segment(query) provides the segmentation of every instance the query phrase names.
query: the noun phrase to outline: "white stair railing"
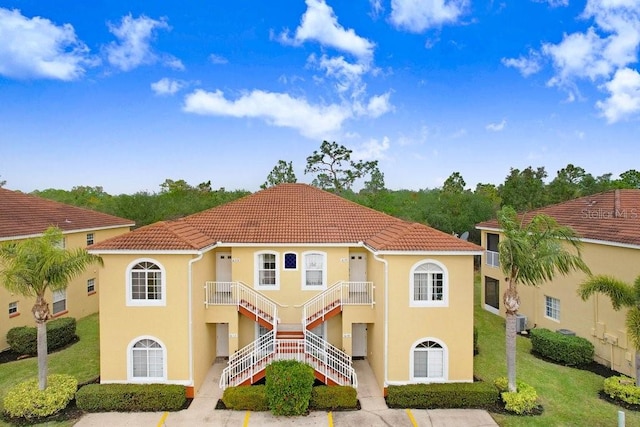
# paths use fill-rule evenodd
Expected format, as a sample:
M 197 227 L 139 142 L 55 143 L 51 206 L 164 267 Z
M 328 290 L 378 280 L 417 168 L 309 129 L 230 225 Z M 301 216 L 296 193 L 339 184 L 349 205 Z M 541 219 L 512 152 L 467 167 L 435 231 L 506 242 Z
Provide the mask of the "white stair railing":
M 249 379 L 256 374 L 265 369 L 267 364 L 273 360 L 275 331 L 271 330 L 248 345 L 237 351 L 229 358 L 228 365 L 223 369 L 219 384 L 220 388 L 224 390 L 226 387 L 238 385 Z
M 341 385 L 350 385 L 357 388 L 357 376 L 353 368 L 350 356 L 313 333 L 306 331 L 304 339 L 275 339 L 274 330 L 269 332 L 238 351 L 231 357 L 227 366 L 223 369 L 220 380 L 219 385 L 223 390 L 229 386 L 236 386 L 248 380 L 265 369 L 270 362 L 281 360 L 294 360 L 309 364 L 323 377 Z
M 260 318 L 270 324 L 275 328 L 277 323 L 277 304 L 273 301 L 241 282 L 227 282 L 207 281 L 205 284 L 205 305 L 234 305 L 245 308 L 254 315 L 256 321 Z
M 305 328 L 310 324 L 319 319 L 324 320 L 325 315 L 337 307 L 344 305 L 374 305 L 373 293 L 374 287 L 372 282 L 360 281 L 340 281 L 335 284 L 326 290 L 318 294 L 306 302 L 303 307 L 302 321 Z
M 351 358 L 349 355 L 318 336 L 309 331 L 305 331 L 305 350 L 306 362 L 310 364 L 315 370 L 325 377 L 330 379 L 340 385 L 350 385 L 357 389 L 357 376 L 352 364 Z

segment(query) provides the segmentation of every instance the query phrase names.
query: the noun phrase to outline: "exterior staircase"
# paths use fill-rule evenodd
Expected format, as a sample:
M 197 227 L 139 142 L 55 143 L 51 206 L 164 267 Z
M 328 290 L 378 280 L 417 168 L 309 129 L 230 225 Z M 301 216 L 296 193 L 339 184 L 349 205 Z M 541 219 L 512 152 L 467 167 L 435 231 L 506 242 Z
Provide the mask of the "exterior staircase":
M 252 319 L 267 329 L 267 333 L 230 356 L 228 364 L 222 372 L 220 383 L 222 389 L 231 386 L 252 384 L 264 378 L 267 365 L 273 361 L 284 360 L 296 360 L 313 366 L 315 378 L 329 385 L 349 385 L 357 387 L 357 378 L 350 356 L 310 331 L 313 328 L 339 313 L 345 304 L 373 304 L 372 295 L 372 286 L 370 282 L 340 282 L 309 300 L 303 307 L 302 324 L 279 324 L 276 303 L 242 283 L 236 282 L 207 282 L 205 286 L 206 296 L 205 305 L 235 305 L 241 314 Z

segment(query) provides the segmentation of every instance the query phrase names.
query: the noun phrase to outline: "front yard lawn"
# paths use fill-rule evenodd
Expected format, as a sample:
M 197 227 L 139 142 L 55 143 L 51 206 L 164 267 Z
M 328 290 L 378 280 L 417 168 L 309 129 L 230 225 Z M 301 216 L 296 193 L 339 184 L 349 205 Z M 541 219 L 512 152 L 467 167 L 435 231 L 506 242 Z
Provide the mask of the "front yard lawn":
M 558 365 L 544 361 L 532 355 L 530 339 L 517 336 L 517 378 L 533 386 L 537 391 L 544 410 L 543 414 L 538 416 L 521 416 L 492 413 L 492 416 L 500 426 L 608 426 L 617 425 L 618 411 L 625 410 L 626 425 L 640 426 L 640 412 L 633 412 L 607 402 L 599 398 L 599 391 L 603 389 L 603 377 L 588 371 Z M 479 353 L 475 358 L 475 375 L 485 381 L 493 382 L 495 378 L 506 375 L 505 342 L 505 320 L 481 308 L 480 301 L 481 281 L 477 275 L 475 286 L 475 323 L 479 332 Z
M 79 341 L 59 351 L 48 355 L 48 374 L 68 374 L 73 376 L 82 384 L 96 379 L 99 375 L 99 333 L 98 314 L 94 314 L 78 320 L 76 332 L 79 337 Z M 0 364 L 0 410 L 2 410 L 2 401 L 8 389 L 18 383 L 33 377 L 37 377 L 37 357 Z M 69 422 L 41 424 L 59 426 L 72 425 L 74 421 Z M 9 426 L 0 419 L 0 427 Z

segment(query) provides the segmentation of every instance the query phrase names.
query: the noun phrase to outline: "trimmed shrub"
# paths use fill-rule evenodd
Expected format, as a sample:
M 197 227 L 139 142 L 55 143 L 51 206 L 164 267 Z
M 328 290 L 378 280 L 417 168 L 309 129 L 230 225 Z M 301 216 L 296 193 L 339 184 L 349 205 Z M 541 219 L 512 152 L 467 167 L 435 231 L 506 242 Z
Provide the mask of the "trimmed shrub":
M 521 415 L 530 414 L 538 407 L 536 390 L 531 386 L 521 381 L 517 381 L 517 390 L 514 392 L 508 392 L 508 380 L 504 377 L 495 379 L 494 384 L 500 393 L 501 398 L 505 405 L 505 409 L 511 412 Z
M 270 363 L 266 369 L 266 391 L 269 408 L 274 415 L 303 415 L 307 412 L 315 378 L 313 368 L 306 364 L 292 360 L 284 360 Z
M 328 410 L 351 409 L 355 409 L 357 406 L 357 394 L 356 389 L 350 386 L 313 386 L 309 407 L 315 410 Z
M 180 385 L 160 384 L 89 384 L 79 389 L 76 394 L 76 405 L 81 409 L 88 412 L 99 412 L 120 411 L 124 412 L 145 411 L 173 411 L 180 410 L 186 402 L 185 387 Z
M 49 352 L 59 349 L 72 342 L 76 337 L 76 319 L 71 317 L 57 319 L 47 322 L 47 346 Z M 37 355 L 37 331 L 36 327 L 31 327 L 23 326 L 13 328 L 8 331 L 6 338 L 11 350 L 23 355 Z
M 491 384 L 483 382 L 475 382 L 473 383 L 415 384 L 388 387 L 387 404 L 390 408 L 412 408 L 421 409 L 444 408 L 487 408 L 495 405 L 498 400 L 499 396 L 495 389 Z
M 604 392 L 612 398 L 618 400 L 631 404 L 640 405 L 640 387 L 636 386 L 635 379 L 623 376 L 613 376 L 604 380 Z
M 228 409 L 237 410 L 268 411 L 269 409 L 268 401 L 266 393 L 266 389 L 264 385 L 255 385 L 251 386 L 245 386 L 229 387 L 224 390 L 222 400 L 225 405 Z
M 77 387 L 77 380 L 73 377 L 69 375 L 54 374 L 47 377 L 47 389 L 40 391 L 37 378 L 25 381 L 9 389 L 3 401 L 4 409 L 5 413 L 10 417 L 14 418 L 35 419 L 56 414 L 65 408 L 74 397 Z
M 594 347 L 592 343 L 584 338 L 576 336 L 566 335 L 543 328 L 541 329 L 532 329 L 530 332 L 532 347 L 532 352 L 561 364 L 569 366 L 580 366 L 588 364 L 593 361 L 594 353 Z

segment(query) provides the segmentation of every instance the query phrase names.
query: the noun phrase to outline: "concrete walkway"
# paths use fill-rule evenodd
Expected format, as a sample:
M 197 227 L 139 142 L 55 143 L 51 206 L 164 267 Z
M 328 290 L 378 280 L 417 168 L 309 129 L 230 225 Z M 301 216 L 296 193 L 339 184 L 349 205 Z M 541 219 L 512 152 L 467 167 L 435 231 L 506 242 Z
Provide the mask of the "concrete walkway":
M 234 427 L 255 426 L 357 426 L 430 427 L 471 427 L 498 426 L 486 411 L 468 409 L 464 410 L 454 409 L 443 410 L 391 409 L 387 407 L 368 362 L 360 360 L 354 362 L 359 382 L 357 392 L 361 407 L 360 411 L 351 411 L 329 412 L 315 411 L 304 417 L 277 417 L 268 412 L 233 411 L 229 410 L 215 410 L 216 404 L 223 394 L 218 385 L 224 364 L 218 362 L 212 366 L 203 385 L 187 410 L 175 412 L 129 413 L 98 413 L 85 415 L 74 425 L 78 427 L 93 427 L 114 426 L 151 427 L 214 426 Z

